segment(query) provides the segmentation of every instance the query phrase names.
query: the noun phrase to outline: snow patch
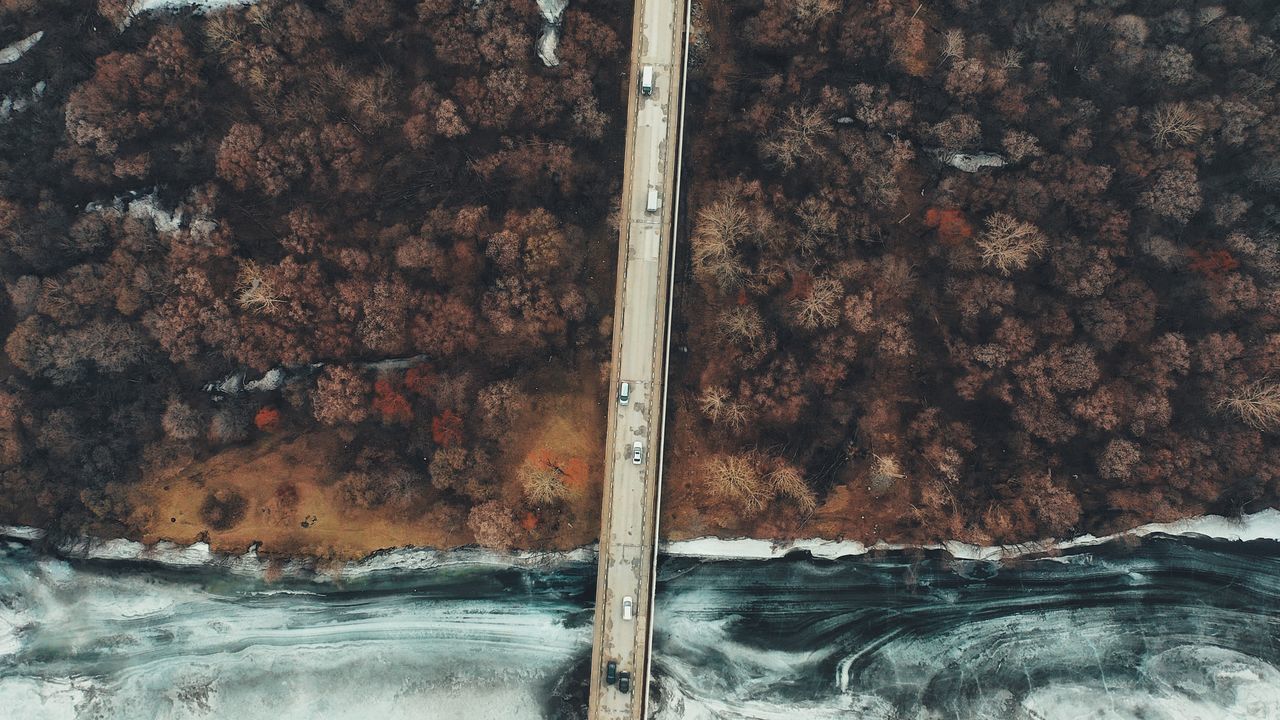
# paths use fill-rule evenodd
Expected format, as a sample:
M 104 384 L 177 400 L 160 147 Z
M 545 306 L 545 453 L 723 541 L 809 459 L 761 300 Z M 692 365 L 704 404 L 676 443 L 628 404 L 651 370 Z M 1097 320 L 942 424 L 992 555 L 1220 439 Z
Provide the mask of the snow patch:
M 1005 166 L 1007 162 L 1002 156 L 992 153 L 967 153 L 937 149 L 931 151 L 934 156 L 943 163 L 967 173 L 975 173 L 984 168 L 996 168 Z
M 0 99 L 0 123 L 8 122 L 14 113 L 25 111 L 41 98 L 47 86 L 46 81 L 39 81 L 32 87 L 27 96 L 19 95 L 15 97 L 7 95 Z
M 255 544 L 240 555 L 215 553 L 205 541 L 183 546 L 166 540 L 149 545 L 126 539 L 106 539 L 83 537 L 58 544 L 56 552 L 68 558 L 128 562 L 147 562 L 174 568 L 220 568 L 233 574 L 250 577 L 279 576 L 327 582 L 384 574 L 414 573 L 448 567 L 549 568 L 564 563 L 594 562 L 598 551 L 596 544 L 568 551 L 501 551 L 472 546 L 443 549 L 404 547 L 378 551 L 358 561 L 324 564 L 316 558 L 275 559 L 259 555 Z M 0 526 L 0 538 L 27 541 L 38 540 L 46 535 L 42 529 L 20 526 Z
M 560 63 L 556 53 L 558 46 L 563 15 L 568 5 L 568 0 L 538 0 L 538 5 L 544 20 L 542 32 L 537 42 L 537 55 L 546 67 L 555 67 Z
M 24 526 L 20 526 L 0 525 L 0 538 L 9 538 L 29 542 L 36 541 L 42 539 L 46 536 L 46 531 L 36 528 Z
M 44 35 L 44 31 L 40 30 L 21 40 L 15 42 L 0 50 L 0 65 L 9 64 L 15 62 L 41 40 Z
M 255 4 L 257 0 L 135 0 L 129 11 L 122 25 L 127 26 L 133 17 L 146 12 L 165 10 L 175 11 L 189 7 L 193 7 L 198 12 L 205 12 L 217 10 L 228 7 L 237 7 Z
M 1025 543 L 994 546 L 979 546 L 956 541 L 927 545 L 908 545 L 879 542 L 870 546 L 854 541 L 837 541 L 818 538 L 783 541 L 762 540 L 745 538 L 727 539 L 708 537 L 663 543 L 659 550 L 668 555 L 697 557 L 715 560 L 742 560 L 779 558 L 796 551 L 807 551 L 819 558 L 830 559 L 863 555 L 871 551 L 888 551 L 908 549 L 942 550 L 959 560 L 996 561 L 1074 548 L 1101 545 L 1123 537 L 1143 537 L 1156 533 L 1179 536 L 1201 536 L 1231 541 L 1280 540 L 1280 509 L 1268 509 L 1236 519 L 1213 515 L 1196 517 L 1172 522 L 1147 524 L 1120 533 L 1099 537 L 1089 534 L 1063 541 L 1050 538 Z
M 129 202 L 126 211 L 130 217 L 141 220 L 151 220 L 154 224 L 156 230 L 165 233 L 175 233 L 180 229 L 183 215 L 180 207 L 171 212 L 164 210 L 158 204 L 154 193 Z

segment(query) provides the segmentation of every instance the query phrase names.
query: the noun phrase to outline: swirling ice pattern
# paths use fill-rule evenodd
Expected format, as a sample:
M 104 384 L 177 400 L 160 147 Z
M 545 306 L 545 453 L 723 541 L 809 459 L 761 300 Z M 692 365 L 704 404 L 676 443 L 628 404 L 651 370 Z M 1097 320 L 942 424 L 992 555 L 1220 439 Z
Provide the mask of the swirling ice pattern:
M 1153 538 L 1131 552 L 1116 544 L 1050 560 L 1031 561 L 1007 568 L 924 555 L 913 562 L 900 555 L 886 560 L 737 562 L 709 563 L 671 559 L 662 566 L 656 720 L 826 718 L 1063 720 L 1091 718 L 1149 720 L 1280 720 L 1280 546 L 1271 542 L 1233 544 Z
M 565 563 L 554 574 L 487 567 L 437 569 L 417 578 L 367 579 L 352 587 L 299 583 L 267 584 L 242 578 L 105 563 L 76 563 L 34 556 L 25 546 L 0 544 L 0 719 L 19 720 L 78 718 L 110 720 L 217 718 L 290 720 L 294 718 L 408 718 L 432 720 L 546 718 L 550 690 L 590 646 L 589 565 Z
M 771 561 L 705 562 L 676 557 L 661 562 L 655 645 L 655 720 L 937 720 L 1004 719 L 1280 720 L 1280 544 L 1263 542 L 1232 544 L 1155 538 L 1130 551 L 1119 544 L 1003 567 L 919 553 L 825 561 L 794 557 Z M 537 570 L 466 562 L 423 570 L 388 569 L 350 575 L 346 582 L 262 581 L 210 569 L 173 570 L 135 563 L 70 561 L 40 556 L 21 543 L 0 543 L 0 718 L 132 720 L 194 718 L 264 719 L 343 718 L 466 720 L 581 717 L 595 562 L 576 556 Z

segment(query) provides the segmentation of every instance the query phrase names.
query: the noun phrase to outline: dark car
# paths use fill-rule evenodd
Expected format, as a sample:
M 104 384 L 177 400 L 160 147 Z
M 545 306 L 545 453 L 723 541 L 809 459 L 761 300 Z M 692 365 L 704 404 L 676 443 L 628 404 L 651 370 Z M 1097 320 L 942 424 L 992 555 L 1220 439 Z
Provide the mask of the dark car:
M 631 676 L 630 672 L 624 671 L 618 674 L 618 690 L 623 693 L 628 693 L 631 685 Z
M 605 682 L 608 684 L 614 684 L 617 680 L 617 661 L 609 661 L 606 666 Z

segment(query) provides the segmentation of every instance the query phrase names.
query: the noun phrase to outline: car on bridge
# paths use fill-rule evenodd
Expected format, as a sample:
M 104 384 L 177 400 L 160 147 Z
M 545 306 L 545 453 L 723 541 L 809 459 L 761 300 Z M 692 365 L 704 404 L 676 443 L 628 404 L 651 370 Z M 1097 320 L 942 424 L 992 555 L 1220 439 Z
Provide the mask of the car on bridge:
M 617 667 L 617 662 L 612 660 L 607 663 L 606 668 L 605 680 L 606 684 L 614 684 L 617 680 L 618 676 Z
M 638 465 L 643 462 L 643 446 L 641 441 L 637 441 L 633 443 L 632 452 L 632 463 Z
M 618 681 L 618 690 L 623 693 L 628 693 L 631 686 L 631 672 L 624 671 L 619 674 Z

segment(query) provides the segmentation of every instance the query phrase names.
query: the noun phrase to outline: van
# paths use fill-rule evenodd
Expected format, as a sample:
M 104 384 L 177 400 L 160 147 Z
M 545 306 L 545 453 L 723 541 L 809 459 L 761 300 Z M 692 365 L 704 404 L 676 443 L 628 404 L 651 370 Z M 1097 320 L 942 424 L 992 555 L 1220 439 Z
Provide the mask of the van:
M 650 65 L 646 65 L 642 68 L 640 89 L 643 96 L 651 96 L 653 88 L 653 67 Z
M 633 443 L 632 454 L 632 462 L 637 465 L 641 464 L 643 460 L 643 449 L 642 442 L 638 441 Z
M 621 383 L 618 398 L 620 405 L 627 405 L 629 401 L 629 391 L 630 389 L 629 382 L 623 381 Z
M 659 208 L 659 194 L 657 189 L 649 189 L 648 192 L 646 206 L 646 212 L 651 213 L 656 212 Z

